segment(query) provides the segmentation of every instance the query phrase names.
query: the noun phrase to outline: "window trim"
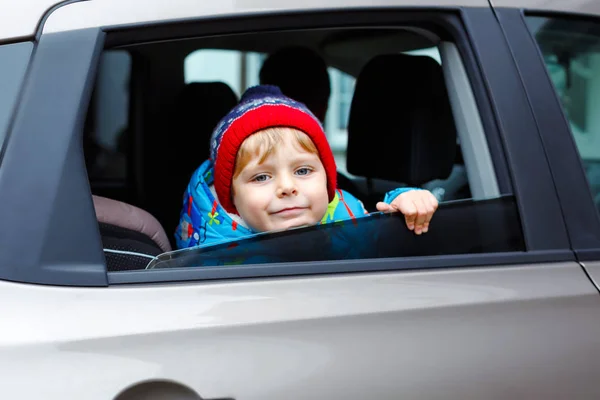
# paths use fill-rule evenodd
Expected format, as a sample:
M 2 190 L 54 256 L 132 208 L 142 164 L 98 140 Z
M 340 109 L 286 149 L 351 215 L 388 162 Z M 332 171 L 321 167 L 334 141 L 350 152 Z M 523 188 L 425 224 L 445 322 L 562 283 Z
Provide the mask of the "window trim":
M 442 268 L 503 267 L 525 263 L 554 263 L 576 261 L 573 252 L 566 250 L 549 250 L 545 251 L 515 252 L 433 256 L 427 257 L 409 257 L 393 259 L 378 259 L 319 261 L 307 263 L 278 263 L 234 266 L 204 267 L 192 268 L 141 270 L 132 271 L 112 272 L 108 273 L 108 285 L 119 285 L 149 283 L 200 281 L 205 281 L 260 278 L 291 277 L 312 275 L 317 276 L 337 274 L 364 273 L 395 271 L 425 270 Z M 319 268 L 315 270 L 315 263 L 319 263 Z
M 480 83 L 488 89 L 500 129 L 503 152 L 510 169 L 515 194 L 519 208 L 528 250 L 570 249 L 570 244 L 553 180 L 541 138 L 535 134 L 537 125 L 510 48 L 494 11 L 489 16 L 486 9 L 464 9 L 463 15 L 467 29 L 475 31 L 470 37 L 484 72 L 484 80 Z M 489 128 L 483 120 L 492 157 L 496 156 L 500 150 L 493 147 L 496 143 L 490 143 Z M 479 108 L 487 106 L 478 99 Z
M 102 51 L 103 33 L 98 28 L 79 31 L 42 35 L 33 55 L 19 102 L 3 159 L 0 177 L 0 221 L 0 241 L 3 249 L 0 253 L 0 279 L 29 283 L 76 286 L 107 286 L 106 267 L 83 155 L 82 139 L 84 122 L 95 78 L 95 71 Z M 55 100 L 59 92 L 61 101 Z M 28 219 L 25 224 L 23 215 Z
M 473 91 L 463 61 L 455 44 L 450 42 L 442 41 L 439 46 L 440 55 L 444 62 L 443 66 L 445 79 L 452 108 L 458 136 L 461 142 L 461 148 L 468 176 L 468 180 L 472 196 L 475 200 L 498 197 L 500 193 L 485 133 Z
M 547 69 L 540 49 L 535 38 L 529 29 L 526 20 L 527 16 L 558 18 L 562 19 L 567 18 L 581 19 L 581 16 L 563 13 L 539 12 L 524 12 L 520 10 L 501 9 L 497 12 L 522 77 L 522 81 L 534 112 L 540 137 L 544 145 L 555 184 L 570 241 L 578 259 L 582 261 L 600 260 L 600 219 L 594 203 L 581 158 L 578 151 L 567 119 Z M 587 15 L 586 20 L 600 23 L 600 17 L 591 18 Z

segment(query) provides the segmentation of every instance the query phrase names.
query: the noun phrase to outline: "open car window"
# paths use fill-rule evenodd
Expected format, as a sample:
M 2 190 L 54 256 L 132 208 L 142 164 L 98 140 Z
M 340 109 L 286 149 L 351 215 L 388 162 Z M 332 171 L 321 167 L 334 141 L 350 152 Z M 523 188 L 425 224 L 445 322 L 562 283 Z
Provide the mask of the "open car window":
M 403 215 L 396 213 L 375 213 L 363 218 L 279 232 L 263 233 L 233 241 L 202 247 L 197 247 L 165 253 L 157 257 L 148 264 L 147 269 L 180 268 L 275 263 L 322 261 L 425 256 L 525 251 L 515 200 L 512 196 L 504 196 L 496 199 L 479 201 L 467 200 L 444 203 L 436 213 L 429 234 L 418 236 L 408 230 Z
M 126 261 L 106 263 L 109 272 L 139 270 L 141 264 L 152 270 L 275 263 L 312 262 L 489 253 L 503 253 L 525 250 L 516 204 L 508 181 L 501 191 L 496 181 L 496 167 L 491 157 L 477 99 L 465 64 L 469 62 L 458 48 L 462 45 L 443 29 L 427 35 L 411 26 L 371 28 L 343 27 L 252 32 L 138 43 L 120 46 L 120 50 L 132 54 L 130 114 L 135 141 L 131 143 L 133 156 L 131 192 L 136 194 L 130 204 L 149 212 L 163 228 L 173 251 L 158 250 L 136 264 Z M 370 213 L 389 191 L 406 187 L 430 190 L 441 204 L 426 235 L 418 236 L 407 230 L 403 216 L 375 213 L 368 217 L 282 232 L 261 233 L 250 237 L 231 227 L 223 238 L 227 242 L 201 241 L 206 222 L 218 224 L 212 200 L 209 209 L 190 209 L 190 198 L 203 198 L 193 191 L 188 193 L 190 179 L 207 158 L 212 133 L 216 125 L 237 102 L 245 89 L 258 83 L 262 64 L 284 47 L 307 46 L 319 55 L 329 72 L 331 93 L 324 125 L 327 139 L 336 159 L 337 188 L 350 194 Z M 208 181 L 201 193 L 212 191 Z M 191 210 L 204 219 L 191 219 Z M 132 245 L 126 251 L 139 252 L 139 248 Z M 105 254 L 116 249 L 104 246 Z M 110 195 L 111 199 L 129 201 Z M 203 247 L 175 248 L 199 245 Z

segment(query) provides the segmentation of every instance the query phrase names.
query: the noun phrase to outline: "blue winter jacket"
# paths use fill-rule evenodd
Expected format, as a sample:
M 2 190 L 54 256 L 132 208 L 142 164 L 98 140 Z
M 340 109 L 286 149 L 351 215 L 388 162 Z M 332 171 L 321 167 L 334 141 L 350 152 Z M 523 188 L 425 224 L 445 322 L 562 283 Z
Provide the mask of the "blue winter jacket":
M 225 242 L 229 242 L 256 235 L 257 233 L 239 223 L 226 212 L 217 201 L 210 189 L 213 183 L 213 164 L 211 160 L 206 160 L 193 174 L 184 195 L 183 206 L 180 216 L 180 221 L 175 233 L 177 247 L 181 249 L 198 246 L 204 247 Z M 320 224 L 349 220 L 369 216 L 361 201 L 348 192 L 338 189 L 334 198 L 329 205 L 327 211 Z M 386 194 L 384 201 L 388 203 L 404 192 L 415 189 L 411 188 L 400 188 Z

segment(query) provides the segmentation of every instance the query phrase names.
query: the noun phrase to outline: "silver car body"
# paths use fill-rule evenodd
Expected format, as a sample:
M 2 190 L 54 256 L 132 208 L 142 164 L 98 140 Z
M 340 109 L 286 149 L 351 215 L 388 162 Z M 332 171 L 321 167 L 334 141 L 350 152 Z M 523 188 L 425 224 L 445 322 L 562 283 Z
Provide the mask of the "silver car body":
M 129 387 L 149 387 L 176 400 L 176 388 L 186 388 L 204 399 L 394 399 L 591 399 L 600 397 L 600 296 L 581 265 L 574 261 L 456 269 L 441 269 L 207 282 L 170 283 L 97 288 L 72 288 L 0 282 L 2 328 L 0 332 L 0 397 L 8 399 L 75 399 L 110 400 Z M 96 0 L 66 4 L 49 13 L 43 25 L 41 19 L 56 1 L 12 2 L 8 11 L 0 13 L 0 40 L 13 40 L 33 34 L 42 25 L 42 34 L 101 26 L 287 10 L 334 9 L 346 7 L 441 7 L 448 6 L 489 7 L 487 0 L 306 0 L 300 3 L 269 0 L 239 0 L 204 2 L 185 0 L 160 1 Z M 600 3 L 594 0 L 573 2 L 530 0 L 493 0 L 494 6 L 600 14 Z M 585 266 L 595 282 L 600 282 L 600 266 L 595 262 Z M 120 399 L 137 397 L 125 394 Z

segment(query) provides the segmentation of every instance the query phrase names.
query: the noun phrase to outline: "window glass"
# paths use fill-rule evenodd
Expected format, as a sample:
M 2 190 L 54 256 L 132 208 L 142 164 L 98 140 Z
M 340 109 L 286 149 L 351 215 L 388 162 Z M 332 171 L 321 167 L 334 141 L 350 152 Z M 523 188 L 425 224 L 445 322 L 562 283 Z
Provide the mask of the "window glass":
M 349 116 L 352 97 L 354 90 L 355 79 L 351 76 L 338 71 L 339 77 L 337 88 L 339 99 L 338 118 L 337 123 L 340 130 L 347 130 Z
M 348 175 L 346 167 L 347 133 L 347 129 L 350 110 L 356 80 L 353 76 L 335 68 L 328 68 L 330 77 L 331 87 L 331 93 L 328 110 L 325 121 L 325 129 L 336 161 L 337 169 Z
M 539 45 L 550 76 L 569 122 L 572 134 L 583 162 L 596 205 L 600 208 L 600 111 L 600 52 L 600 23 L 588 21 L 569 19 L 537 17 L 528 17 L 528 24 Z
M 441 56 L 437 47 L 432 47 L 428 48 L 420 49 L 409 51 L 403 53 L 409 55 L 422 56 L 427 56 L 432 58 L 437 61 L 440 66 L 442 63 Z
M 131 69 L 131 56 L 127 51 L 116 50 L 105 52 L 101 59 L 98 72 L 97 81 L 85 130 L 84 138 L 86 161 L 91 182 L 108 181 L 125 181 L 127 174 L 127 142 L 129 138 L 129 99 L 130 95 L 129 84 Z
M 184 65 L 184 77 L 185 83 L 219 81 L 228 84 L 239 98 L 247 88 L 259 84 L 258 79 L 260 67 L 264 58 L 264 54 L 256 52 L 245 52 L 233 50 L 205 49 L 200 49 L 191 53 L 185 58 Z
M 147 269 L 218 266 L 231 266 L 243 264 L 259 264 L 279 262 L 308 262 L 317 260 L 326 261 L 372 258 L 383 258 L 521 251 L 525 249 L 515 202 L 513 196 L 505 196 L 500 198 L 482 201 L 467 200 L 443 206 L 435 216 L 439 226 L 454 227 L 454 234 L 449 235 L 446 229 L 432 230 L 417 241 L 414 234 L 406 229 L 404 217 L 395 213 L 376 213 L 367 218 L 271 233 L 264 233 L 234 241 L 202 247 L 190 248 L 160 255 L 148 264 Z M 477 242 L 464 239 L 469 237 L 478 238 Z
M 33 44 L 29 42 L 24 43 L 19 43 L 0 46 L 0 148 L 4 140 L 14 109 L 32 51 Z

